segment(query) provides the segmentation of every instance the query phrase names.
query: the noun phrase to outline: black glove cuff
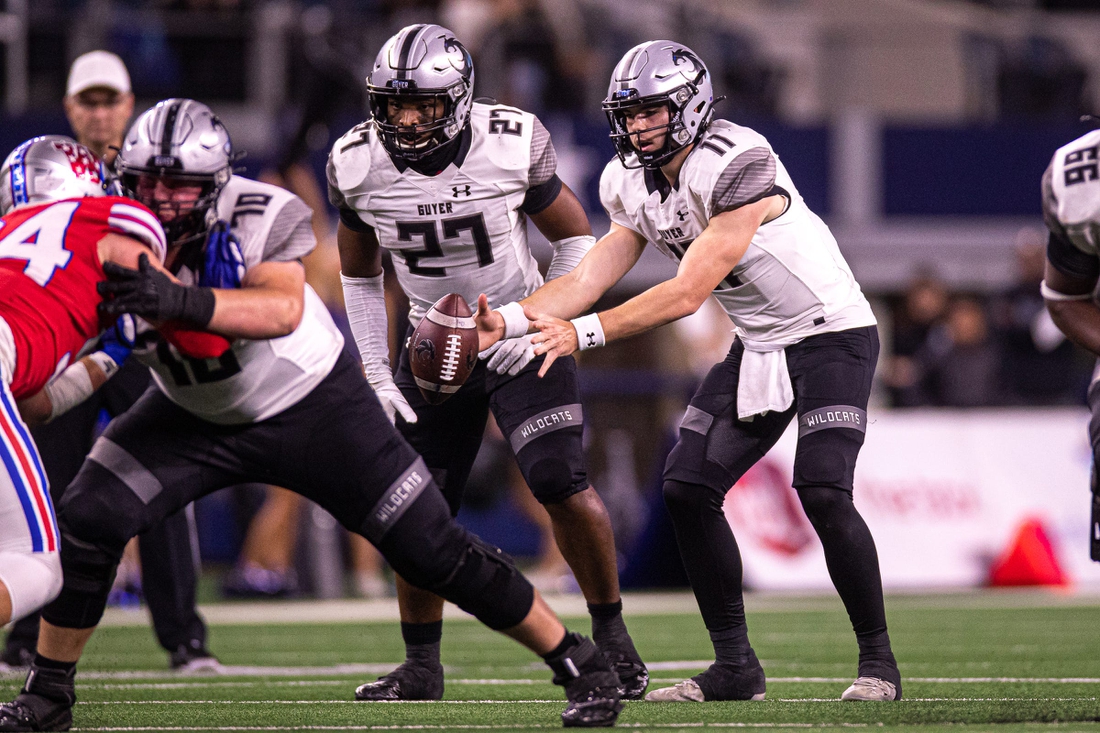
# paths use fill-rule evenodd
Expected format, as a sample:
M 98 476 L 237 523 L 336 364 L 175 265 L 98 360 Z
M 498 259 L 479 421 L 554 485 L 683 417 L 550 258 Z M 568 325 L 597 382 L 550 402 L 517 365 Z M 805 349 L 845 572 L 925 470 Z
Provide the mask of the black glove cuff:
M 216 299 L 212 288 L 206 287 L 194 287 L 187 287 L 184 291 L 180 318 L 200 327 L 206 327 L 212 319 L 215 308 Z

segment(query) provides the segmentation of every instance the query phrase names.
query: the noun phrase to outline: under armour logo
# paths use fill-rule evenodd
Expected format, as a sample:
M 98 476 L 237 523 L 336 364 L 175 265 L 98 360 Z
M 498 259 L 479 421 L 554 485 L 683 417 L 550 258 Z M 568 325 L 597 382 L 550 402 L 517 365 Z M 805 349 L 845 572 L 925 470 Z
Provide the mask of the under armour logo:
M 683 211 L 677 210 L 676 214 L 681 222 L 685 221 L 687 217 L 688 213 L 687 211 Z
M 586 344 L 586 348 L 591 348 L 596 346 L 595 333 L 594 331 L 590 331 L 585 334 L 587 342 Z
M 457 198 L 460 194 L 467 197 L 471 196 L 471 185 L 467 183 L 464 187 L 456 186 L 452 186 L 453 193 L 453 197 Z

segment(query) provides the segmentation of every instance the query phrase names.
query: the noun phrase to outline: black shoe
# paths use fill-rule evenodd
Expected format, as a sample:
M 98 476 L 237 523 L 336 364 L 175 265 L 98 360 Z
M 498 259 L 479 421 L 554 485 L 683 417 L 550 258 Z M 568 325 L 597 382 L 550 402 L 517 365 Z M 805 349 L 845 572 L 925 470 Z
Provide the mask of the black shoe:
M 691 678 L 699 687 L 706 701 L 723 700 L 764 700 L 766 684 L 765 674 L 753 650 L 750 649 L 747 656 L 737 665 L 728 665 L 715 663 L 704 672 Z
M 35 655 L 34 645 L 27 647 L 9 644 L 0 655 L 0 671 L 10 671 L 22 668 L 29 668 L 34 659 Z
M 614 725 L 623 706 L 620 700 L 619 677 L 610 667 L 607 660 L 591 640 L 578 634 L 572 634 L 577 643 L 559 657 L 547 661 L 554 673 L 553 683 L 564 687 L 569 704 L 561 716 L 564 727 L 609 727 Z
M 76 700 L 74 682 L 75 670 L 68 672 L 32 666 L 23 689 L 12 702 L 0 706 L 0 731 L 68 731 L 72 724 L 72 707 Z
M 175 652 L 170 653 L 170 668 L 175 671 L 187 674 L 221 674 L 225 671 L 218 659 L 208 651 L 202 641 L 196 639 L 185 645 L 180 645 Z
M 420 663 L 406 661 L 387 675 L 380 677 L 378 681 L 364 684 L 358 687 L 355 692 L 355 699 L 361 701 L 430 700 L 441 700 L 444 692 L 444 678 L 442 665 L 437 664 L 433 667 Z
M 607 660 L 612 670 L 618 675 L 620 682 L 618 688 L 622 700 L 642 700 L 649 682 L 649 673 L 634 646 L 630 636 L 624 634 L 622 638 L 611 641 L 605 640 L 596 644 Z

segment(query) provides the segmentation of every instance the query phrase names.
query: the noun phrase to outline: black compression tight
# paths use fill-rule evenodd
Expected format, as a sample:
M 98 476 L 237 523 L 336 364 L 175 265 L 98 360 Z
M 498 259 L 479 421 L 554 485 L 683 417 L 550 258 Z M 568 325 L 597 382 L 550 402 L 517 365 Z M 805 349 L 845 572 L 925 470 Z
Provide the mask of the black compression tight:
M 870 531 L 856 509 L 849 493 L 832 487 L 811 486 L 797 489 L 802 505 L 824 548 L 828 571 L 849 615 L 859 644 L 861 664 L 879 662 L 894 663 L 890 654 L 877 552 Z M 745 629 L 745 621 L 742 591 L 742 562 L 737 544 L 722 509 L 724 494 L 702 485 L 666 480 L 664 484 L 664 498 L 675 528 L 680 551 L 705 623 L 712 636 L 726 636 L 731 631 Z

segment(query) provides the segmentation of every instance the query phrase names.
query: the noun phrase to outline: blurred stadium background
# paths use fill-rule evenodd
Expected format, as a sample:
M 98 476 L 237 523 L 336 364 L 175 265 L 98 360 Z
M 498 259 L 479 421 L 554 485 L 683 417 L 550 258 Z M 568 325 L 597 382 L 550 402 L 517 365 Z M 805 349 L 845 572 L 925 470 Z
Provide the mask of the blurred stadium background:
M 1039 583 L 1100 589 L 1100 568 L 1087 561 L 1090 464 L 1084 395 L 1094 360 L 1062 339 L 1047 317 L 1038 290 L 1045 245 L 1038 181 L 1054 150 L 1099 123 L 1080 119 L 1100 108 L 1100 2 L 1085 0 L 336 0 L 325 2 L 282 0 L 7 0 L 0 18 L 0 148 L 6 151 L 31 135 L 69 132 L 61 107 L 70 62 L 96 47 L 118 52 L 131 72 L 138 111 L 167 96 L 189 96 L 207 103 L 223 118 L 238 148 L 248 151 L 243 172 L 322 190 L 326 152 L 338 135 L 365 117 L 363 79 L 382 41 L 408 22 L 439 22 L 455 30 L 475 56 L 476 92 L 536 112 L 553 132 L 562 177 L 583 198 L 597 234 L 607 230 L 596 192 L 600 172 L 613 153 L 599 106 L 612 65 L 627 48 L 643 40 L 668 37 L 690 44 L 709 64 L 728 119 L 756 128 L 769 138 L 813 209 L 825 217 L 880 318 L 883 344 L 872 422 L 857 478 L 856 500 L 877 538 L 886 587 L 893 590 Z M 659 497 L 659 474 L 677 422 L 697 380 L 726 351 L 732 337 L 723 314 L 705 309 L 690 320 L 582 356 L 591 476 L 614 516 L 625 588 L 687 586 Z M 730 493 L 727 510 L 746 556 L 746 584 L 763 589 L 829 589 L 816 539 L 789 488 L 793 441 L 790 435 Z M 544 587 L 568 591 L 571 581 L 499 438 L 486 441 L 462 517 L 469 526 L 532 565 Z M 290 506 L 272 526 L 296 528 L 278 560 L 252 559 L 276 574 L 270 593 L 333 598 L 356 592 L 357 553 L 320 509 Z M 218 580 L 236 564 L 251 520 L 267 493 L 255 486 L 214 495 L 197 507 L 209 601 L 220 593 Z M 331 209 L 315 196 L 320 245 L 309 276 L 336 313 L 341 311 Z M 669 264 L 651 252 L 610 296 L 623 299 L 670 273 Z M 391 333 L 400 333 L 401 303 L 394 297 Z

